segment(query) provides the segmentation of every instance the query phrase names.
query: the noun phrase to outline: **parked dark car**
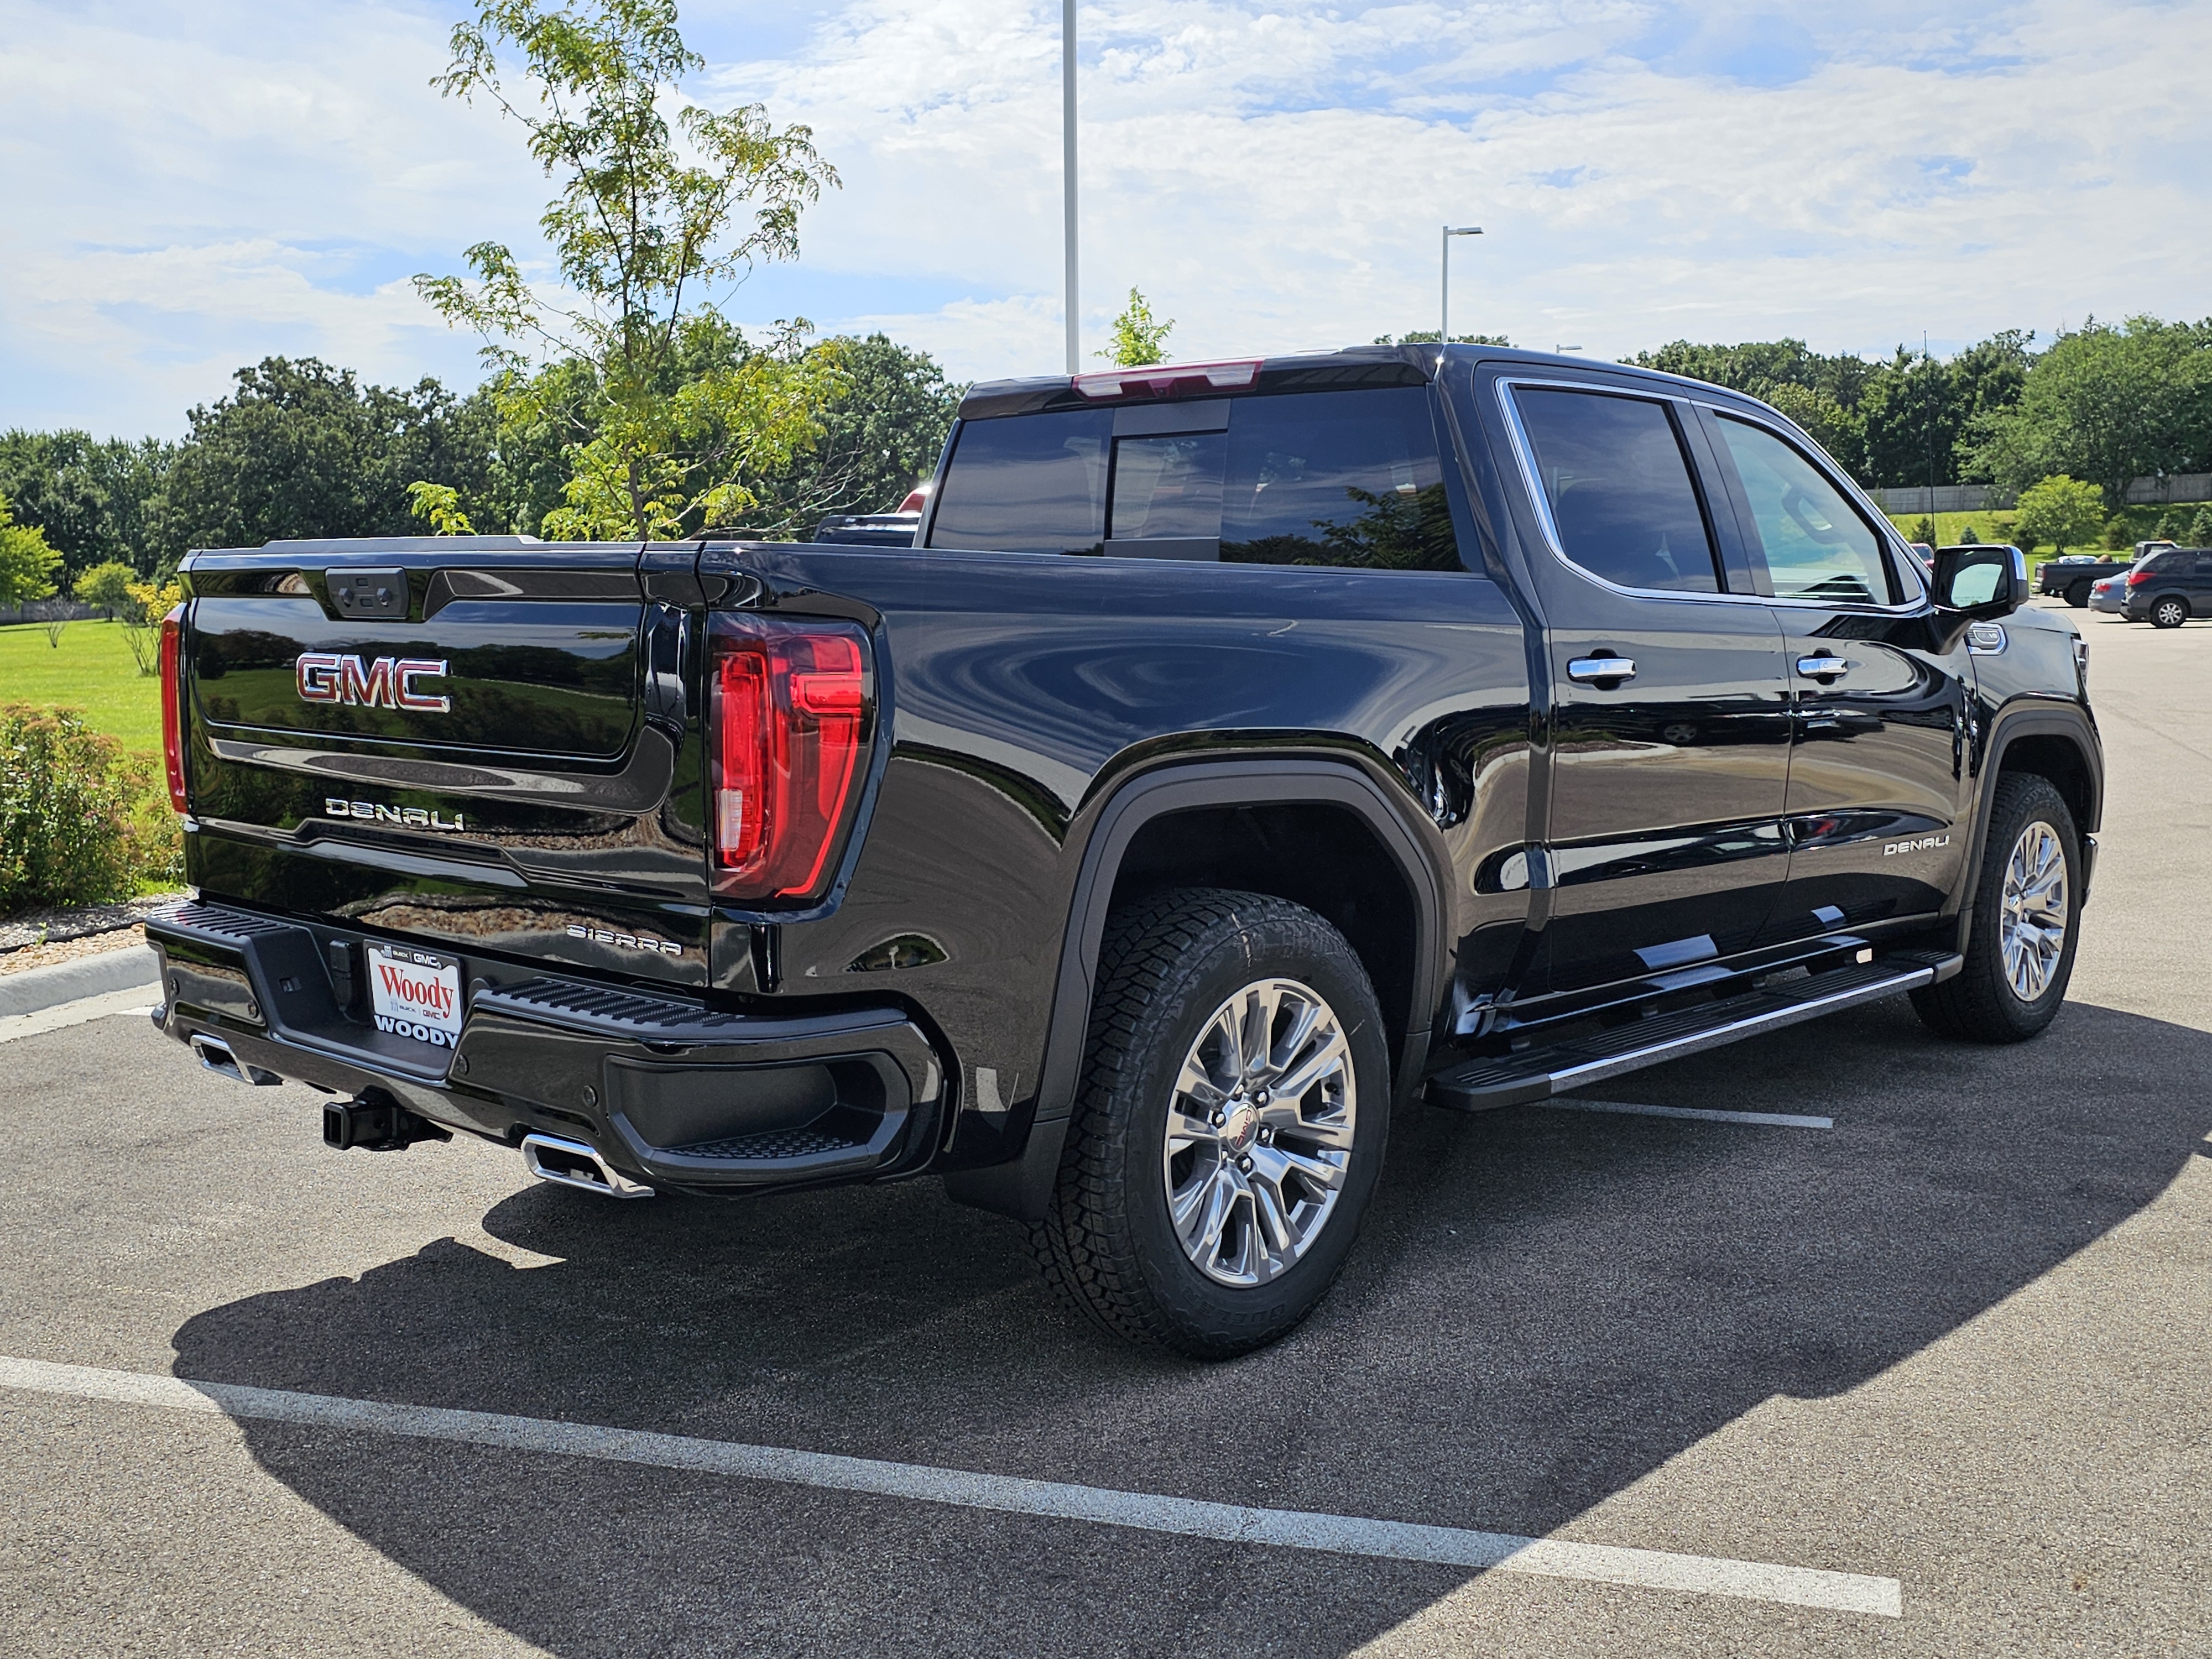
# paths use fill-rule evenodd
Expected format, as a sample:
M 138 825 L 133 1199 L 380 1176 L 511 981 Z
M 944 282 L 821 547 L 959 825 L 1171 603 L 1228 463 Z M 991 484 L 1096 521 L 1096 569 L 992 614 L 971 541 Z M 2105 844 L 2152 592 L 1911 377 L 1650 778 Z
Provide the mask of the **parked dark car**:
M 2125 574 L 2122 614 L 2131 621 L 2147 620 L 2158 629 L 2177 628 L 2193 617 L 2212 616 L 2212 549 L 2169 548 L 2149 555 Z
M 2092 871 L 2104 775 L 2080 639 L 2065 617 L 2033 608 L 2017 549 L 1945 548 L 1924 573 L 1879 512 L 1799 428 L 1741 393 L 1637 368 L 1491 348 L 1414 345 L 981 384 L 965 394 L 915 545 L 526 544 L 510 537 L 292 542 L 191 555 L 162 642 L 166 765 L 196 896 L 147 924 L 163 964 L 161 1028 L 235 1079 L 312 1085 L 328 1145 L 392 1150 L 465 1132 L 514 1148 L 536 1176 L 604 1197 L 726 1194 L 936 1175 L 953 1198 L 1019 1218 L 1051 1282 L 1098 1324 L 1139 1342 L 1221 1357 L 1279 1337 L 1326 1292 L 1373 1197 L 1396 1107 L 1508 1107 L 1903 992 L 1935 1030 L 1980 1043 L 2033 1038 L 2064 999 Z
M 2037 592 L 2045 596 L 2063 596 L 2069 605 L 2077 609 L 2087 606 L 2094 584 L 2108 577 L 2124 575 L 2136 562 L 2135 555 L 2121 556 L 2069 555 L 2048 559 L 2037 568 Z

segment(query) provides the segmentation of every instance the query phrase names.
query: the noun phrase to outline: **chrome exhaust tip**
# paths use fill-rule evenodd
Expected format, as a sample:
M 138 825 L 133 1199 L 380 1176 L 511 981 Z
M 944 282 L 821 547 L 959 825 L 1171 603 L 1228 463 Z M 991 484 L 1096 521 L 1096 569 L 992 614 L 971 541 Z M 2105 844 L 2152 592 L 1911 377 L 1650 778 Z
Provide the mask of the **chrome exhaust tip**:
M 655 1189 L 613 1170 L 592 1147 L 583 1142 L 532 1132 L 520 1143 L 526 1169 L 540 1180 L 573 1187 L 610 1198 L 639 1199 L 653 1197 Z
M 204 1068 L 252 1086 L 271 1086 L 280 1085 L 283 1079 L 277 1074 L 240 1060 L 226 1042 L 203 1032 L 191 1034 L 188 1044 Z

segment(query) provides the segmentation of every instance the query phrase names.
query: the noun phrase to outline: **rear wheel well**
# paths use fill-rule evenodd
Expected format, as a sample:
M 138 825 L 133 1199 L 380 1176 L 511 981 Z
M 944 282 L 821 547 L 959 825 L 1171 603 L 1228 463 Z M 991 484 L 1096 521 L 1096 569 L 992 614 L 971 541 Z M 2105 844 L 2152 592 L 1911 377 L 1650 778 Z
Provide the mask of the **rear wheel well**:
M 2092 775 L 2078 745 L 2071 738 L 2056 733 L 2025 734 L 2005 746 L 2000 759 L 1999 777 L 2018 772 L 2044 776 L 2057 789 L 2075 818 L 2077 834 L 2087 834 L 2095 828 L 2094 819 L 2096 805 Z
M 1146 894 L 1171 887 L 1206 886 L 1263 892 L 1300 904 L 1325 918 L 1343 934 L 1367 971 L 1390 1034 L 1426 1026 L 1431 1011 L 1412 1009 L 1419 935 L 1414 896 L 1391 853 L 1358 812 L 1319 802 L 1204 807 L 1169 813 L 1147 822 L 1130 842 L 1116 873 L 1111 902 L 1116 909 Z

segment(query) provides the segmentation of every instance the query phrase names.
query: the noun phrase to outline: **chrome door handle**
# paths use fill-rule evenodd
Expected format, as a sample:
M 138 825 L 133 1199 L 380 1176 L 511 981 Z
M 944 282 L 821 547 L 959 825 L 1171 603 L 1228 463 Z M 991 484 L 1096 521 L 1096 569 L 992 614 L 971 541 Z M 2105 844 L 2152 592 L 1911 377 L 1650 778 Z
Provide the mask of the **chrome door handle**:
M 1847 660 L 1826 654 L 1799 657 L 1796 664 L 1797 672 L 1803 677 L 1825 681 L 1832 680 L 1846 673 L 1851 665 Z
M 1587 684 L 1607 680 L 1624 682 L 1635 678 L 1636 665 L 1632 659 L 1617 657 L 1592 657 L 1569 659 L 1566 671 L 1570 678 L 1578 683 Z

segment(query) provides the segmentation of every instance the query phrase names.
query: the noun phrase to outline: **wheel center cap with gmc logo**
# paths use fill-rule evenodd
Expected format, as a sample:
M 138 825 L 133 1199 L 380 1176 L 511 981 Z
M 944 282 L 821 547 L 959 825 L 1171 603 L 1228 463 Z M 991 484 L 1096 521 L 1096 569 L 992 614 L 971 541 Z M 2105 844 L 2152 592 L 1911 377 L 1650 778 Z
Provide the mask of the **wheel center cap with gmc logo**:
M 1250 1103 L 1239 1103 L 1230 1112 L 1222 1127 L 1221 1135 L 1225 1148 L 1233 1155 L 1241 1155 L 1249 1148 L 1256 1136 L 1261 1121 L 1259 1110 Z

